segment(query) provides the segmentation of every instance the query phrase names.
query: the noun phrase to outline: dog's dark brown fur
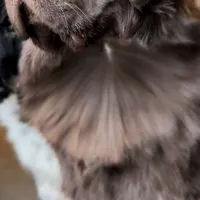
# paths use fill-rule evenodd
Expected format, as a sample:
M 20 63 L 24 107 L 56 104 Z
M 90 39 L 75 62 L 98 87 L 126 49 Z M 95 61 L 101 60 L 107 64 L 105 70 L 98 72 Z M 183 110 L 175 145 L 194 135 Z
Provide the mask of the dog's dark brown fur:
M 184 0 L 100 0 L 49 0 L 48 3 L 44 0 L 39 0 L 35 1 L 31 0 L 5 0 L 6 5 L 10 20 L 19 36 L 21 36 L 26 39 L 30 38 L 34 43 L 42 49 L 58 55 L 60 51 L 68 47 L 73 50 L 77 50 L 90 44 L 94 43 L 103 37 L 109 35 L 120 39 L 127 42 L 129 41 L 136 40 L 146 46 L 154 46 L 164 40 L 176 41 L 187 41 L 191 39 L 190 34 L 191 33 L 185 32 L 185 21 L 183 18 L 183 12 L 189 4 Z M 35 69 L 36 73 L 41 70 L 38 65 Z M 193 34 L 197 32 L 194 30 Z
M 24 45 L 20 62 L 21 72 L 19 79 L 20 98 L 23 117 L 34 126 L 38 127 L 55 149 L 58 156 L 63 170 L 63 185 L 66 195 L 76 200 L 185 200 L 191 199 L 195 200 L 199 199 L 199 174 L 200 164 L 198 160 L 200 131 L 199 102 L 199 88 L 200 76 L 199 63 L 200 47 L 189 40 L 199 41 L 199 26 L 190 28 L 182 32 L 182 23 L 180 19 L 180 1 L 165 0 L 127 1 L 89 1 L 72 1 L 72 4 L 67 1 L 59 0 L 39 1 L 17 0 L 17 4 L 9 8 L 10 17 L 18 33 L 31 39 L 27 40 Z M 68 48 L 76 49 L 109 33 L 116 36 L 124 41 L 134 38 L 145 44 L 157 44 L 164 38 L 175 41 L 180 39 L 183 43 L 157 46 L 157 51 L 153 52 L 140 48 L 136 44 L 125 46 L 115 41 L 106 40 L 76 53 L 70 52 Z M 6 0 L 8 8 L 12 0 Z
M 64 176 L 64 188 L 67 195 L 77 200 L 109 200 L 113 199 L 126 200 L 178 200 L 199 199 L 199 172 L 200 166 L 198 161 L 200 130 L 199 103 L 200 99 L 199 92 L 200 77 L 199 60 L 200 47 L 194 44 L 182 45 L 165 45 L 159 48 L 160 53 L 147 51 L 135 45 L 123 45 L 108 40 L 106 44 L 112 49 L 111 54 L 107 52 L 107 48 L 100 44 L 91 46 L 83 51 L 76 53 L 61 52 L 59 59 L 55 60 L 53 54 L 42 50 L 37 47 L 29 40 L 25 44 L 21 59 L 22 75 L 20 79 L 22 112 L 31 124 L 39 128 L 55 149 L 60 160 Z M 31 74 L 31 69 L 47 63 L 52 63 L 48 67 L 42 66 L 45 71 L 34 75 L 32 79 L 26 77 Z M 189 59 L 185 59 L 182 55 L 186 54 L 192 52 Z
M 45 0 L 39 0 L 35 1 L 31 0 L 6 0 L 7 9 L 11 20 L 18 34 L 26 38 L 31 37 L 36 44 L 43 48 L 53 49 L 50 47 L 57 45 L 57 49 L 66 44 L 73 50 L 94 42 L 103 35 L 108 34 L 114 35 L 123 39 L 128 40 L 134 38 L 146 45 L 155 44 L 161 39 L 175 39 L 181 37 L 175 30 L 181 29 L 182 20 L 179 19 L 182 12 L 183 0 L 56 0 L 48 0 L 48 4 Z

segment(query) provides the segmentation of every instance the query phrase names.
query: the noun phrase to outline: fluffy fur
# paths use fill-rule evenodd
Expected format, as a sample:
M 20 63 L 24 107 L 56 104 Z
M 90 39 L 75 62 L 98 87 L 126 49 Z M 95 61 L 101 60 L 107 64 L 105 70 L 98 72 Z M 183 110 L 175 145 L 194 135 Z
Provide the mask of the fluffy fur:
M 39 45 L 42 48 L 55 49 L 56 46 L 58 49 L 67 44 L 71 48 L 75 50 L 88 44 L 92 43 L 106 34 L 114 35 L 122 39 L 127 40 L 135 38 L 145 45 L 148 45 L 157 43 L 162 39 L 178 39 L 185 34 L 179 35 L 181 31 L 177 34 L 176 30 L 178 30 L 182 28 L 180 17 L 182 13 L 183 0 L 177 0 L 110 0 L 57 0 L 59 1 L 49 0 L 47 4 L 46 1 L 42 0 L 35 1 L 31 0 L 5 0 L 6 4 L 11 21 L 14 25 L 14 27 L 18 34 L 24 38 L 31 37 L 35 44 Z
M 199 163 L 196 156 L 199 152 L 199 144 L 200 132 L 198 107 L 200 98 L 199 93 L 199 64 L 200 46 L 194 43 L 182 44 L 167 44 L 157 47 L 160 53 L 146 50 L 136 45 L 123 45 L 115 41 L 106 40 L 107 47 L 100 43 L 77 53 L 63 52 L 62 56 L 53 63 L 53 55 L 38 48 L 29 39 L 24 46 L 21 59 L 22 73 L 19 81 L 21 110 L 23 117 L 35 126 L 39 128 L 54 148 L 61 163 L 64 181 L 63 186 L 66 195 L 76 200 L 83 199 L 91 200 L 96 199 L 143 200 L 174 199 L 198 199 L 199 191 L 198 183 L 199 179 Z M 31 69 L 39 66 L 46 71 L 33 75 Z M 42 64 L 52 63 L 48 68 Z M 32 74 L 32 78 L 27 78 L 28 74 Z
M 12 0 L 6 0 L 7 6 L 12 21 L 18 34 L 30 39 L 25 42 L 20 62 L 21 70 L 18 88 L 21 106 L 21 113 L 24 119 L 39 128 L 56 152 L 62 166 L 63 178 L 63 188 L 66 195 L 76 200 L 110 199 L 127 200 L 156 200 L 199 199 L 199 163 L 197 157 L 199 150 L 199 114 L 198 110 L 199 100 L 199 46 L 193 43 L 198 34 L 194 33 L 190 39 L 187 34 L 192 32 L 190 28 L 185 33 L 184 24 L 180 18 L 181 1 L 155 1 L 119 1 L 115 0 L 93 1 L 47 1 L 39 1 L 17 0 L 15 5 L 11 5 Z M 75 49 L 92 43 L 106 34 L 116 36 L 126 43 L 130 39 L 134 38 L 144 44 L 158 44 L 163 38 L 174 41 L 184 41 L 184 44 L 174 44 L 157 46 L 160 52 L 151 52 L 135 45 L 124 46 L 118 43 L 109 41 L 97 44 L 77 53 L 70 52 L 68 47 Z M 200 30 L 198 25 L 195 30 Z

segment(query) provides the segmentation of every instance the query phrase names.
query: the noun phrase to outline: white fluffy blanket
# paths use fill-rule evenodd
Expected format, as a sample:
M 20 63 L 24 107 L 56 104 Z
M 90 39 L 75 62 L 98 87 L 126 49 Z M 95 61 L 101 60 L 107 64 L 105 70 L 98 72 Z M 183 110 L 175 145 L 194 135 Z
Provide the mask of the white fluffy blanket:
M 17 157 L 22 166 L 32 174 L 36 184 L 38 195 L 39 200 L 61 200 L 65 199 L 61 191 L 61 174 L 58 161 L 53 151 L 39 132 L 35 128 L 31 127 L 27 124 L 20 121 L 19 112 L 19 106 L 15 95 L 11 95 L 10 97 L 5 100 L 0 105 L 0 122 L 7 130 L 7 137 L 8 141 L 12 144 L 15 151 Z

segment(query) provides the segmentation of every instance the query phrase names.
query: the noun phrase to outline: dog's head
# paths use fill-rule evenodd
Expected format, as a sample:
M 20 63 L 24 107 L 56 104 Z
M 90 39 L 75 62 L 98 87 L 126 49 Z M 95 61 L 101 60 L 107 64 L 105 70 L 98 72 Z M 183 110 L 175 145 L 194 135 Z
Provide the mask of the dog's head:
M 57 49 L 66 44 L 73 49 L 76 49 L 85 45 L 108 33 L 111 33 L 123 39 L 128 39 L 135 37 L 144 43 L 153 42 L 153 40 L 168 35 L 172 32 L 172 25 L 176 20 L 180 10 L 181 0 L 122 0 L 51 0 L 36 0 L 6 0 L 6 5 L 10 19 L 17 33 L 24 38 L 31 38 L 38 45 L 43 48 L 50 49 Z

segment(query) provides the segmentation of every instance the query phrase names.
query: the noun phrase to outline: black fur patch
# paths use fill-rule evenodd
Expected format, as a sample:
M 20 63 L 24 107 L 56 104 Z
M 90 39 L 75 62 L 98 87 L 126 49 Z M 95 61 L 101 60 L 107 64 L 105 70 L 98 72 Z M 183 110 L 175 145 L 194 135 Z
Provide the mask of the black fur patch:
M 16 35 L 11 29 L 10 22 L 9 22 L 7 14 L 3 1 L 1 1 L 0 4 L 0 102 L 7 97 L 12 90 L 12 88 L 10 84 L 11 79 L 13 79 L 13 77 L 17 75 L 18 71 L 18 67 L 17 66 L 20 49 L 20 42 Z

